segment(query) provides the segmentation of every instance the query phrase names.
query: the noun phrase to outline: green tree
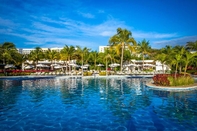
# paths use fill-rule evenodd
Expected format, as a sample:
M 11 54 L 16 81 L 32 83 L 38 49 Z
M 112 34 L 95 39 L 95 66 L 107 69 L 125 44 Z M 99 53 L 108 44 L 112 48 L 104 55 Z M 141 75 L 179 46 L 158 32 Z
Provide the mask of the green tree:
M 168 55 L 164 53 L 158 52 L 160 53 L 156 54 L 155 59 L 156 60 L 160 61 L 162 65 L 163 74 L 164 73 L 165 73 L 164 69 L 164 65 L 166 62 L 168 58 Z
M 74 57 L 75 53 L 75 47 L 74 46 L 70 46 L 70 47 L 67 45 L 65 45 L 63 49 L 62 49 L 60 53 L 61 53 L 61 59 L 66 60 L 68 61 L 69 67 L 69 71 L 71 71 L 71 65 L 70 67 L 71 61 Z M 67 71 L 67 66 L 66 68 L 66 73 Z
M 197 53 L 191 53 L 188 51 L 186 51 L 183 58 L 185 65 L 184 71 L 184 75 L 185 77 L 188 66 L 194 59 L 193 59 L 196 55 L 197 57 Z
M 186 50 L 187 49 L 190 51 L 197 51 L 197 40 L 194 42 L 187 42 L 186 46 Z
M 144 69 L 144 59 L 145 55 L 148 55 L 151 49 L 151 47 L 149 45 L 149 41 L 146 41 L 145 39 L 140 42 L 138 44 L 139 48 L 138 46 L 138 50 L 142 55 L 143 62 L 142 69 Z
M 126 29 L 118 28 L 117 30 L 117 34 L 116 34 L 110 38 L 109 42 L 111 46 L 116 46 L 121 47 L 121 59 L 120 70 L 122 73 L 123 63 L 123 58 L 125 46 L 129 47 L 132 46 L 132 45 L 129 44 L 132 43 L 133 45 L 133 46 L 136 46 L 136 42 L 132 36 L 132 33 Z
M 0 45 L 0 57 L 4 65 L 5 64 L 17 64 L 21 57 L 21 56 L 18 52 L 14 44 L 10 42 L 6 42 Z
M 108 59 L 110 59 L 112 63 L 112 58 L 110 52 L 111 51 L 107 48 L 103 54 L 104 55 L 103 59 L 104 58 L 103 60 L 105 60 L 106 72 L 106 77 L 108 74 Z
M 44 54 L 46 59 L 50 61 L 52 65 L 52 63 L 56 60 L 59 60 L 60 58 L 60 53 L 55 50 L 48 49 Z M 53 66 L 51 66 L 52 71 L 53 70 Z
M 179 47 L 181 48 L 175 47 L 177 48 L 173 48 L 172 62 L 175 66 L 175 80 L 176 78 L 177 72 L 179 64 L 181 63 L 183 59 L 183 55 L 185 51 L 185 48 L 183 47 Z
M 30 52 L 29 59 L 32 60 L 36 67 L 36 71 L 37 70 L 37 66 L 36 66 L 38 63 L 38 61 L 42 60 L 44 55 L 42 49 L 40 47 L 36 47 L 35 50 L 33 50 Z
M 82 48 L 79 46 L 77 46 L 77 49 L 76 54 L 78 55 L 78 59 L 81 60 L 82 68 L 82 76 L 83 74 L 83 69 L 84 61 L 85 59 L 85 64 L 88 64 L 89 54 L 90 49 L 89 49 L 86 47 Z
M 96 70 L 96 66 L 98 59 L 99 55 L 97 51 L 91 51 L 90 54 L 90 60 L 92 60 L 94 64 L 94 70 Z

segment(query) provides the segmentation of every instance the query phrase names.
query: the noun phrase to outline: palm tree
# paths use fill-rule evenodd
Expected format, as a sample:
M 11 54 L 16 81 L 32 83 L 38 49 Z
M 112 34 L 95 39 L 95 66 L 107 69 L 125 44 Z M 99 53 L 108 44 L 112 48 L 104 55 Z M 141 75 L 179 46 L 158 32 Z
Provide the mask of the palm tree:
M 110 38 L 109 42 L 111 46 L 117 46 L 121 47 L 121 59 L 120 70 L 122 73 L 123 62 L 123 58 L 125 46 L 131 46 L 130 43 L 131 43 L 135 46 L 136 46 L 136 42 L 132 36 L 132 33 L 126 29 L 124 29 L 118 28 L 117 30 L 117 34 L 116 34 Z
M 184 77 L 186 74 L 186 73 L 188 66 L 190 63 L 190 61 L 191 63 L 193 59 L 196 55 L 197 57 L 197 53 L 191 53 L 188 51 L 186 51 L 183 59 L 185 64 L 184 73 Z
M 177 70 L 179 65 L 182 61 L 183 59 L 183 55 L 185 51 L 185 48 L 183 47 L 178 48 L 177 46 L 177 48 L 173 48 L 174 52 L 173 53 L 172 59 L 173 57 L 172 62 L 174 65 L 175 63 L 175 78 L 176 80 Z
M 104 57 L 103 57 L 105 61 L 106 69 L 106 77 L 108 74 L 108 59 L 110 59 L 112 63 L 112 58 L 110 53 L 110 49 L 106 49 L 104 53 L 103 52 Z
M 6 42 L 1 45 L 0 46 L 0 56 L 2 59 L 3 64 L 10 63 L 17 63 L 17 58 L 14 56 L 19 56 L 19 54 L 14 44 L 10 42 Z
M 31 61 L 32 59 L 35 64 L 36 66 L 38 63 L 38 61 L 43 59 L 43 52 L 41 48 L 40 47 L 36 47 L 35 50 L 33 50 L 31 51 L 29 56 Z M 37 66 L 36 69 L 37 71 Z
M 59 60 L 60 58 L 60 56 L 59 52 L 58 52 L 55 50 L 48 49 L 44 54 L 46 59 L 48 59 L 51 63 L 52 64 L 54 60 Z M 51 70 L 53 70 L 53 66 L 51 66 Z
M 61 52 L 61 59 L 65 59 L 66 60 L 67 58 L 68 63 L 71 64 L 70 62 L 74 56 L 75 51 L 75 47 L 74 46 L 70 46 L 70 48 L 68 45 L 64 45 L 66 46 L 61 50 L 60 54 Z M 71 67 L 69 64 L 69 71 L 71 71 Z M 66 66 L 66 70 L 67 72 L 67 68 Z
M 22 65 L 22 69 L 24 72 L 24 65 L 25 61 L 29 60 L 30 58 L 29 59 L 30 55 L 28 54 L 23 54 L 22 57 L 22 62 L 21 60 Z
M 68 48 L 65 46 L 60 52 L 60 59 L 64 61 L 64 66 L 66 66 L 66 71 L 67 73 L 68 60 L 68 56 L 69 56 L 68 52 Z
M 160 61 L 162 65 L 163 74 L 164 73 L 165 73 L 164 69 L 164 65 L 168 58 L 168 55 L 164 53 L 158 52 L 158 54 L 156 54 L 155 59 L 156 60 Z
M 96 65 L 98 57 L 98 52 L 96 51 L 91 51 L 90 54 L 90 59 L 93 61 L 94 65 L 94 70 L 96 70 Z
M 81 60 L 82 68 L 82 75 L 83 77 L 83 72 L 84 58 L 86 60 L 85 63 L 87 64 L 89 57 L 88 59 L 89 55 L 89 50 L 91 50 L 86 47 L 83 48 L 83 49 L 79 46 L 77 46 L 77 50 L 76 54 L 79 56 L 78 59 Z
M 144 69 L 144 59 L 145 55 L 148 55 L 149 51 L 150 53 L 151 47 L 149 45 L 149 41 L 146 41 L 145 39 L 143 40 L 141 41 L 143 42 L 139 42 L 138 45 L 138 47 L 139 45 L 138 50 L 142 55 L 143 62 L 142 69 Z
M 187 42 L 186 46 L 186 50 L 187 49 L 191 51 L 197 51 L 197 41 L 193 42 Z

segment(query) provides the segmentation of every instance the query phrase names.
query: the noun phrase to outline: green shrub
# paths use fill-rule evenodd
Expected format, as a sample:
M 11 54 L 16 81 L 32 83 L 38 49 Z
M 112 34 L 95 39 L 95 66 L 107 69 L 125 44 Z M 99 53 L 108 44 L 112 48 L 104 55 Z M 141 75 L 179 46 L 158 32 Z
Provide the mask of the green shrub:
M 182 76 L 178 77 L 175 79 L 174 77 L 170 76 L 169 75 L 168 79 L 170 82 L 170 86 L 181 86 L 194 84 L 194 79 L 190 76 Z
M 93 74 L 90 72 L 83 72 L 83 76 L 91 76 Z
M 5 74 L 4 73 L 0 73 L 0 76 L 5 76 Z
M 102 76 L 106 76 L 106 72 L 102 72 L 104 71 L 98 73 L 100 74 L 98 75 Z

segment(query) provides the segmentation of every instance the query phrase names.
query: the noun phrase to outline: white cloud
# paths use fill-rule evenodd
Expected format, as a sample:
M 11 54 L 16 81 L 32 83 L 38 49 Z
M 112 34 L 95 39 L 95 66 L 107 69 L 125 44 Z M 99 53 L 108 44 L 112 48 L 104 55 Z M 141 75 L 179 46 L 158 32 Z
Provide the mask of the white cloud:
M 98 13 L 105 13 L 105 11 L 103 10 L 98 10 Z
M 152 47 L 162 47 L 169 43 L 174 44 L 178 42 L 184 42 L 197 40 L 196 36 L 187 37 L 183 38 L 177 38 L 179 37 L 177 33 L 166 33 L 152 32 L 148 32 L 136 30 L 132 27 L 127 26 L 124 21 L 117 20 L 110 17 L 105 21 L 99 24 L 92 25 L 79 21 L 74 21 L 76 20 L 66 18 L 52 19 L 48 17 L 37 17 L 31 16 L 31 21 L 30 25 L 26 26 L 20 25 L 20 23 L 14 23 L 13 21 L 0 18 L 0 22 L 1 26 L 6 27 L 12 27 L 14 28 L 4 28 L 0 29 L 0 33 L 14 36 L 25 39 L 27 44 L 46 47 L 59 46 L 64 46 L 65 44 L 78 45 L 82 46 L 86 45 L 88 47 L 93 48 L 93 46 L 98 48 L 99 45 L 108 42 L 97 43 L 102 39 L 107 39 L 115 34 L 116 34 L 116 29 L 120 27 L 121 28 L 125 28 L 131 31 L 133 35 L 132 36 L 136 39 L 146 39 L 151 41 Z M 6 22 L 6 24 L 4 25 L 1 24 Z
M 86 13 L 79 11 L 77 13 L 82 16 L 86 18 L 91 18 L 91 19 L 96 17 L 94 15 L 90 13 Z
M 164 33 L 150 32 L 137 31 L 133 31 L 133 37 L 136 38 L 143 38 L 148 39 L 149 38 L 154 39 L 152 38 L 157 39 L 170 38 L 174 37 L 178 37 L 177 33 Z
M 166 46 L 167 45 L 175 46 L 178 45 L 183 45 L 184 46 L 187 42 L 192 41 L 193 42 L 197 40 L 197 36 L 184 36 L 186 37 L 181 37 L 173 39 L 164 40 L 154 41 L 152 43 L 152 47 L 155 48 L 161 48 Z
M 12 21 L 8 19 L 4 19 L 0 17 L 0 26 L 6 28 L 12 28 L 16 26 L 18 26 L 18 24 L 17 24 Z

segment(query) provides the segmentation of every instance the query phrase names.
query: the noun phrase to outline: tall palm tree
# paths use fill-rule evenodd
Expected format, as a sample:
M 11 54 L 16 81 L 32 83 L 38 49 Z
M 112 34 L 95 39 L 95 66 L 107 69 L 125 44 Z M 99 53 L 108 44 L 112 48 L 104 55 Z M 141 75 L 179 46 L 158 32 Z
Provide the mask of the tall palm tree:
M 14 44 L 10 42 L 6 42 L 0 45 L 0 56 L 2 60 L 3 64 L 10 63 L 17 63 L 17 58 L 14 56 L 18 56 L 19 54 Z
M 31 51 L 29 56 L 31 61 L 32 59 L 35 64 L 36 65 L 37 65 L 39 60 L 42 60 L 43 58 L 43 52 L 41 48 L 40 47 L 36 47 L 35 50 L 33 50 Z M 37 66 L 36 66 L 36 70 L 37 70 Z
M 123 58 L 125 46 L 131 46 L 130 43 L 131 43 L 135 46 L 136 46 L 136 42 L 132 36 L 132 33 L 126 29 L 118 28 L 117 30 L 117 34 L 116 34 L 110 38 L 109 42 L 111 46 L 117 46 L 121 47 L 121 59 L 120 70 L 122 73 L 123 63 Z
M 139 48 L 138 46 L 138 50 L 142 55 L 143 62 L 142 69 L 144 69 L 144 59 L 145 55 L 148 55 L 151 49 L 151 47 L 149 45 L 149 41 L 146 41 L 145 39 L 140 42 L 138 44 Z
M 187 42 L 186 46 L 186 50 L 187 49 L 191 51 L 197 51 L 197 40 L 194 42 Z
M 60 52 L 60 58 L 63 62 L 64 60 L 64 66 L 66 66 L 66 71 L 67 73 L 68 61 L 68 56 L 69 56 L 68 52 L 68 48 L 65 46 Z
M 164 73 L 165 73 L 164 69 L 164 65 L 166 62 L 168 58 L 168 55 L 164 53 L 158 52 L 158 54 L 156 54 L 155 59 L 156 60 L 160 61 L 162 65 L 163 74 Z
M 183 61 L 183 55 L 185 52 L 185 48 L 184 47 L 176 48 L 178 47 L 172 49 L 174 50 L 173 54 L 172 59 L 173 57 L 172 62 L 174 65 L 175 63 L 175 80 L 176 78 L 177 72 L 179 64 Z
M 64 45 L 66 46 L 61 50 L 60 54 L 61 52 L 61 59 L 67 59 L 68 63 L 69 64 L 71 64 L 71 62 L 70 62 L 74 56 L 75 52 L 75 47 L 74 46 L 70 46 L 70 48 L 68 45 Z M 69 71 L 71 71 L 71 66 L 69 65 Z M 67 68 L 66 66 L 66 70 L 67 72 Z
M 90 54 L 90 59 L 93 61 L 94 65 L 94 70 L 96 70 L 96 65 L 98 57 L 98 52 L 96 51 L 91 51 Z
M 52 64 L 54 60 L 59 60 L 60 58 L 60 56 L 59 52 L 58 52 L 55 50 L 48 49 L 44 54 L 46 59 L 48 59 L 51 63 Z M 53 70 L 53 66 L 51 66 L 51 70 Z
M 184 71 L 184 75 L 185 77 L 188 66 L 194 59 L 193 59 L 196 55 L 197 57 L 197 53 L 191 53 L 188 51 L 186 51 L 183 58 L 185 65 Z
M 106 77 L 108 74 L 108 59 L 110 59 L 112 63 L 112 58 L 110 53 L 110 49 L 107 48 L 104 52 L 103 55 L 104 55 L 103 59 L 104 58 L 103 60 L 105 60 L 106 70 Z
M 85 64 L 87 64 L 89 57 L 89 50 L 91 50 L 86 47 L 82 48 L 79 46 L 77 46 L 77 50 L 76 54 L 79 56 L 78 59 L 81 60 L 82 68 L 82 77 L 83 75 L 83 69 L 84 61 L 85 59 Z
M 121 44 L 119 44 L 115 46 L 110 46 L 110 47 L 107 51 L 110 55 L 113 63 L 121 63 Z M 123 56 L 123 62 L 125 59 L 125 50 Z

